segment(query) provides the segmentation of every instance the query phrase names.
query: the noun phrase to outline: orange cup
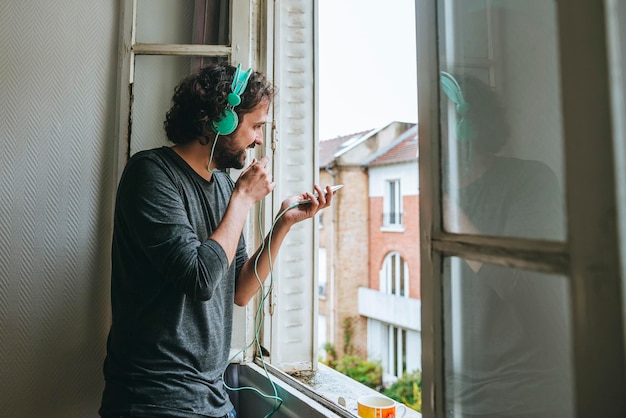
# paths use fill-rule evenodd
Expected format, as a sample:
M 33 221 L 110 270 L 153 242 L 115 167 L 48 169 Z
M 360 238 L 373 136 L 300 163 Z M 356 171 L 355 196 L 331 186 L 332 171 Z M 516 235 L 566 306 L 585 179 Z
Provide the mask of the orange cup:
M 397 403 L 391 399 L 382 395 L 367 395 L 359 397 L 357 400 L 358 410 L 358 416 L 362 418 L 402 418 L 406 413 L 406 406 L 402 404 Z

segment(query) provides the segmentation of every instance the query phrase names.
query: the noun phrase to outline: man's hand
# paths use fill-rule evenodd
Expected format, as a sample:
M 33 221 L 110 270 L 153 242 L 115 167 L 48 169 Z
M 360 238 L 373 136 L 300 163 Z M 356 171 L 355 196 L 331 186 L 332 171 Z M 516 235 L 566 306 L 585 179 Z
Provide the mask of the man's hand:
M 291 225 L 314 216 L 323 209 L 331 205 L 332 199 L 334 194 L 329 184 L 324 190 L 316 184 L 314 187 L 317 197 L 314 193 L 308 192 L 287 199 L 282 202 L 280 212 L 287 211 L 281 219 L 286 223 Z M 297 204 L 301 201 L 307 199 L 311 202 Z M 290 207 L 292 209 L 287 210 Z
M 269 167 L 269 157 L 265 156 L 259 160 L 253 159 L 250 165 L 242 171 L 236 183 L 233 193 L 233 197 L 247 199 L 251 205 L 259 201 L 272 192 L 275 186 L 275 182 L 273 182 Z

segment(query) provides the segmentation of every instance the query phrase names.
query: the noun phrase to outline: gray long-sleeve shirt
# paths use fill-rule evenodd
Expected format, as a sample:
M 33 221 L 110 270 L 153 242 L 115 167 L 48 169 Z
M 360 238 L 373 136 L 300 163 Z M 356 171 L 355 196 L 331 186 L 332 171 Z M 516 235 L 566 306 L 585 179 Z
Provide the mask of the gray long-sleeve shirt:
M 135 154 L 127 164 L 118 187 L 113 234 L 111 287 L 112 323 L 107 344 L 107 357 L 103 366 L 106 383 L 100 415 L 165 416 L 190 417 L 223 416 L 233 408 L 220 378 L 227 364 L 231 338 L 235 280 L 248 257 L 243 236 L 240 240 L 235 262 L 229 267 L 224 249 L 209 237 L 218 226 L 227 208 L 234 184 L 228 174 L 216 171 L 209 182 L 197 174 L 168 146 Z

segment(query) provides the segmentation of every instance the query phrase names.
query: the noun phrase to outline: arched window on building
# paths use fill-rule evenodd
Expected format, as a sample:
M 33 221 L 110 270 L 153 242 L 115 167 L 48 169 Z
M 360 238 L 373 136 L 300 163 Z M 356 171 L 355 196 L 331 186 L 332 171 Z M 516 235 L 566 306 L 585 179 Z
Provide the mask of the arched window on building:
M 406 297 L 409 297 L 409 279 L 408 266 L 399 253 L 394 251 L 387 254 L 383 262 L 380 277 L 380 291 L 389 294 Z

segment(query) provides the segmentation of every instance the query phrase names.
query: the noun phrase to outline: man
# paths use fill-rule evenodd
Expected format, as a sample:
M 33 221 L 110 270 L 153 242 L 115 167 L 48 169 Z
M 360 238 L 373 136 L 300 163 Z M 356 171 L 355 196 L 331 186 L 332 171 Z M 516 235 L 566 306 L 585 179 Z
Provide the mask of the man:
M 231 338 L 233 303 L 244 307 L 259 289 L 259 278 L 265 279 L 286 234 L 295 223 L 312 217 L 331 203 L 332 191 L 315 186 L 316 195 L 308 192 L 286 199 L 271 234 L 253 257 L 248 258 L 242 230 L 249 210 L 275 188 L 266 157 L 250 162 L 235 183 L 224 170 L 230 168 L 242 169 L 246 164 L 246 150 L 263 143 L 262 131 L 274 93 L 273 87 L 261 73 L 251 71 L 243 73 L 238 68 L 226 64 L 209 66 L 186 78 L 177 86 L 164 124 L 168 139 L 175 145 L 136 153 L 127 163 L 118 188 L 113 232 L 111 290 L 112 324 L 107 344 L 107 356 L 104 364 L 105 386 L 100 414 L 105 417 L 235 417 L 235 412 L 223 384 L 222 375 L 227 366 Z M 309 204 L 297 204 L 303 199 L 311 199 Z

